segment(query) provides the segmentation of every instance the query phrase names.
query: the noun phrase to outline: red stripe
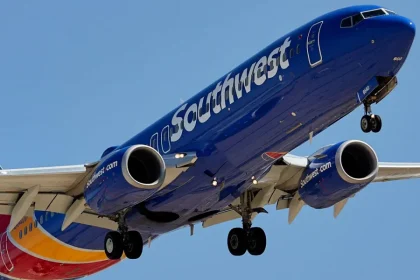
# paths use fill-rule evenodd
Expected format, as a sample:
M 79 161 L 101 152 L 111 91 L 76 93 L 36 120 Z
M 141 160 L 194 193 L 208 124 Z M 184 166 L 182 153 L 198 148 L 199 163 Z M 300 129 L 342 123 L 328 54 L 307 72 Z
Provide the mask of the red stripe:
M 118 262 L 119 261 L 105 261 L 93 263 L 81 264 L 63 264 L 39 259 L 24 252 L 17 248 L 8 240 L 7 245 L 8 252 L 11 260 L 11 264 L 4 250 L 0 260 L 0 273 L 11 276 L 12 278 L 35 279 L 57 279 L 76 278 L 95 273 L 108 267 Z M 0 232 L 5 232 L 10 220 L 10 216 L 0 215 Z M 10 273 L 8 269 L 12 267 L 12 263 L 14 267 Z

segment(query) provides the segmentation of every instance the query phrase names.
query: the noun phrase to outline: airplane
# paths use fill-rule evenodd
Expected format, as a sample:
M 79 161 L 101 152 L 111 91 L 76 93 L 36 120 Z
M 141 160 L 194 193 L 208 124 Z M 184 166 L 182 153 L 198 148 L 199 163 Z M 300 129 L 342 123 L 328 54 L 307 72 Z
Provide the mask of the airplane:
M 325 146 L 309 156 L 298 156 L 290 153 L 360 106 L 364 106 L 365 112 L 360 123 L 362 131 L 377 133 L 382 129 L 382 119 L 370 108 L 385 98 L 397 86 L 397 74 L 407 58 L 415 36 L 415 24 L 407 18 L 381 6 L 361 5 L 336 10 L 318 17 L 277 40 L 151 125 L 124 143 L 107 148 L 96 162 L 79 165 L 0 170 L 0 271 L 2 279 L 77 279 L 100 271 L 127 259 L 138 259 L 142 254 L 143 248 L 163 234 L 186 227 L 194 234 L 194 226 L 198 224 L 205 228 L 242 218 L 242 226 L 234 228 L 228 233 L 227 244 L 229 252 L 235 256 L 263 254 L 266 247 L 266 236 L 263 229 L 251 226 L 258 214 L 266 213 L 265 207 L 274 204 L 277 210 L 288 210 L 288 224 L 295 220 L 303 206 L 319 209 L 332 207 L 336 218 L 350 199 L 371 183 L 420 177 L 420 163 L 381 163 L 374 149 L 368 143 L 358 140 L 345 140 Z

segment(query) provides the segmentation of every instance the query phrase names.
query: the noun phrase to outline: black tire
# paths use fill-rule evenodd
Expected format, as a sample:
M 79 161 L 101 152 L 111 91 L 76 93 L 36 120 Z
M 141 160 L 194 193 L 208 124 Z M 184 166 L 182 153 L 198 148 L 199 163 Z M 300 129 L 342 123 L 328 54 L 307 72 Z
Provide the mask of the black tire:
M 377 133 L 381 130 L 382 126 L 382 121 L 380 116 L 379 115 L 375 115 L 373 119 L 372 117 L 371 124 L 372 132 Z
M 248 252 L 252 255 L 257 256 L 263 254 L 266 248 L 266 237 L 265 233 L 262 228 L 256 227 L 255 228 L 251 228 L 249 233 L 248 236 Z
M 140 233 L 136 231 L 128 231 L 126 235 L 124 241 L 124 252 L 128 259 L 137 259 L 142 255 L 143 249 L 143 241 L 142 237 Z
M 123 249 L 124 249 L 123 245 L 123 241 L 122 237 L 120 233 L 115 231 L 111 231 L 113 232 L 108 232 L 105 238 L 104 243 L 104 248 L 106 255 L 108 259 L 113 260 L 120 259 L 123 253 Z
M 241 256 L 245 254 L 247 249 L 247 236 L 245 231 L 241 228 L 234 228 L 229 232 L 227 240 L 228 249 L 233 256 Z
M 371 127 L 371 117 L 367 115 L 366 115 L 361 118 L 361 120 L 360 125 L 363 132 L 367 133 L 371 132 L 372 128 Z

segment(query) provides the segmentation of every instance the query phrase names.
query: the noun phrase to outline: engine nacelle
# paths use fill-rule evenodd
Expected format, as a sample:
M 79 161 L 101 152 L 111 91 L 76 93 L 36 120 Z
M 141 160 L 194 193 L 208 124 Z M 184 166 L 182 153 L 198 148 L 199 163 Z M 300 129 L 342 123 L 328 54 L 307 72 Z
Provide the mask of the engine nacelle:
M 146 145 L 135 145 L 115 150 L 104 156 L 86 185 L 84 195 L 87 203 L 97 214 L 112 214 L 122 209 L 142 202 L 156 192 L 164 182 L 166 171 L 164 160 L 156 150 Z
M 299 193 L 303 201 L 310 206 L 314 208 L 327 208 L 344 199 L 349 197 L 359 191 L 373 181 L 378 172 L 378 160 L 375 151 L 367 144 L 361 141 L 353 140 L 338 143 L 321 150 L 309 158 L 310 164 L 304 172 L 300 180 Z

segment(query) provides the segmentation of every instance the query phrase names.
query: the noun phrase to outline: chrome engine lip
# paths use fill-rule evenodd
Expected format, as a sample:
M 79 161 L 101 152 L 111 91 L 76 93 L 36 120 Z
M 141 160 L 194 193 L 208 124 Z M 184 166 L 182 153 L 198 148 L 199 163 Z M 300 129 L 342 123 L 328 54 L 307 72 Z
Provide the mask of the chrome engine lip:
M 336 166 L 337 171 L 341 178 L 345 181 L 351 184 L 359 184 L 368 183 L 372 181 L 377 176 L 379 168 L 379 163 L 377 155 L 374 149 L 370 145 L 365 142 L 358 140 L 350 140 L 343 143 L 339 148 L 335 156 Z M 363 178 L 355 178 L 351 176 L 344 170 L 342 162 L 342 154 L 345 148 L 349 145 L 355 143 L 360 144 L 366 148 L 374 159 L 376 165 L 374 170 L 370 174 Z
M 158 189 L 163 183 L 165 179 L 166 175 L 166 166 L 164 161 L 161 155 L 153 148 L 149 146 L 145 145 L 134 145 L 125 152 L 123 156 L 121 165 L 122 171 L 123 176 L 128 183 L 134 187 L 142 189 Z M 148 150 L 156 155 L 160 164 L 160 175 L 157 180 L 153 182 L 148 184 L 139 182 L 133 178 L 129 172 L 128 167 L 128 161 L 131 154 L 138 149 L 144 149 Z

